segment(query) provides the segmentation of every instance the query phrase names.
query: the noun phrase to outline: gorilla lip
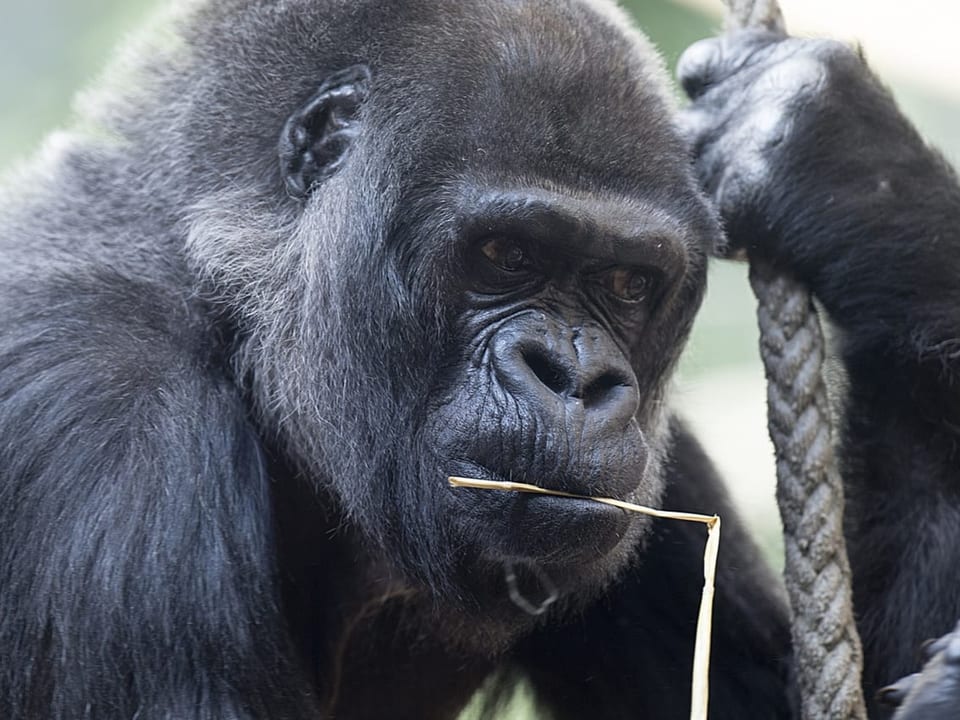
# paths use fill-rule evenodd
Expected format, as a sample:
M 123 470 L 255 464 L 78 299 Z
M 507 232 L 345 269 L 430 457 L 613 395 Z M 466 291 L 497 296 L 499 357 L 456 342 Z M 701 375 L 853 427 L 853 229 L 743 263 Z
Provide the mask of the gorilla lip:
M 544 495 L 598 503 L 657 518 L 701 523 L 707 526 L 707 539 L 703 555 L 704 582 L 697 624 L 692 679 L 691 720 L 706 720 L 709 694 L 709 663 L 715 579 L 719 545 L 721 521 L 719 516 L 660 510 L 611 498 L 593 497 L 549 489 L 530 484 L 505 481 L 488 480 L 450 476 L 447 480 L 451 487 Z
M 533 494 L 486 493 L 486 498 L 461 496 L 458 505 L 464 518 L 488 528 L 503 523 L 502 532 L 487 540 L 495 543 L 503 554 L 519 561 L 562 565 L 567 566 L 591 563 L 605 556 L 628 537 L 630 525 L 636 517 L 623 509 L 596 503 L 576 497 L 560 497 L 550 492 Z M 468 460 L 447 469 L 448 476 L 494 483 L 507 481 L 501 473 Z

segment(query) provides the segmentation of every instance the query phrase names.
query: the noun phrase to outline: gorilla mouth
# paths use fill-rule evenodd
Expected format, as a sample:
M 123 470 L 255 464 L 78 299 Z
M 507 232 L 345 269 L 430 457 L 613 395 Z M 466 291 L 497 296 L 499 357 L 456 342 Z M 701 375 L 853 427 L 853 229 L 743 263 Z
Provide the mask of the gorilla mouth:
M 477 540 L 481 554 L 498 561 L 508 560 L 527 561 L 561 565 L 580 564 L 595 561 L 607 555 L 627 537 L 630 524 L 643 520 L 621 509 L 583 499 L 521 493 L 494 493 L 470 489 L 451 489 L 462 523 Z M 505 481 L 510 479 L 474 462 L 456 463 L 456 475 L 484 480 Z M 561 483 L 534 483 L 546 487 L 563 487 Z

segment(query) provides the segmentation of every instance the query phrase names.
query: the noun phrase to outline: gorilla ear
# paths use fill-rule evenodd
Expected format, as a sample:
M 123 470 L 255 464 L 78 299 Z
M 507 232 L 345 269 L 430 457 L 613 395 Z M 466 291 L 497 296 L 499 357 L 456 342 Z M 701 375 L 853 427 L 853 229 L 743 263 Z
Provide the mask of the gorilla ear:
M 281 170 L 288 193 L 297 200 L 307 197 L 314 186 L 336 173 L 345 160 L 350 143 L 358 131 L 358 113 L 369 92 L 370 72 L 365 65 L 355 65 L 338 72 L 328 78 L 311 98 L 287 120 L 279 143 L 279 154 Z

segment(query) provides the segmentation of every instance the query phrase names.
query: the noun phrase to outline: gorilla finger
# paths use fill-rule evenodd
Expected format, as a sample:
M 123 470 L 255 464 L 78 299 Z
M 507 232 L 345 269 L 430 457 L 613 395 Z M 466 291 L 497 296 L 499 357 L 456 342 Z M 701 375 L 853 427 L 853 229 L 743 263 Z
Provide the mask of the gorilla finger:
M 938 638 L 928 639 L 921 644 L 920 651 L 921 660 L 924 662 L 930 661 L 933 657 L 946 648 L 951 636 L 947 635 Z
M 690 46 L 680 57 L 677 67 L 678 80 L 688 96 L 695 100 L 703 96 L 706 92 L 746 69 L 755 65 L 760 58 L 766 56 L 772 48 L 785 39 L 781 34 L 765 30 L 742 30 L 719 37 L 699 41 Z
M 960 624 L 958 624 L 953 631 L 938 638 L 928 639 L 921 644 L 920 651 L 921 660 L 925 663 L 931 660 L 937 655 L 943 652 L 945 661 L 952 664 L 960 664 Z
M 723 221 L 725 236 L 723 245 L 713 249 L 714 255 L 718 257 L 731 258 L 738 257 L 752 243 L 753 236 L 742 231 L 742 220 L 748 216 L 753 205 L 754 187 L 739 173 L 727 171 L 719 174 L 719 179 L 711 195 L 715 205 Z
M 879 703 L 889 707 L 899 707 L 903 702 L 913 687 L 919 677 L 919 672 L 905 677 L 893 684 L 883 688 L 878 691 L 876 696 Z
M 677 77 L 685 93 L 693 100 L 699 98 L 710 86 L 716 82 L 722 62 L 722 40 L 717 38 L 711 38 L 696 42 L 685 50 L 677 62 Z
M 709 108 L 697 105 L 692 105 L 681 110 L 676 117 L 676 126 L 681 136 L 697 155 L 701 152 L 701 147 L 708 137 L 714 134 L 718 125 L 717 113 Z

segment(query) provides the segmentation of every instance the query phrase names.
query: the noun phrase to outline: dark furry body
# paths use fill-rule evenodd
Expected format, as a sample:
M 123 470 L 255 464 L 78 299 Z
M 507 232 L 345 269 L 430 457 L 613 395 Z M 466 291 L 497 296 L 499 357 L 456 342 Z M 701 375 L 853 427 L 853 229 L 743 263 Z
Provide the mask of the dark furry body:
M 554 570 L 568 596 L 544 621 L 533 621 L 506 602 L 501 563 L 485 552 L 501 540 L 493 529 L 455 524 L 462 501 L 444 486 L 430 415 L 459 383 L 462 358 L 450 354 L 482 316 L 469 307 L 448 244 L 457 204 L 471 202 L 477 188 L 527 183 L 538 193 L 555 193 L 616 230 L 623 208 L 663 208 L 681 229 L 686 263 L 660 323 L 626 351 L 637 376 L 639 411 L 651 458 L 635 498 L 724 516 L 711 682 L 713 719 L 789 717 L 789 641 L 784 603 L 693 438 L 662 410 L 662 390 L 702 294 L 704 254 L 720 235 L 671 124 L 655 56 L 608 11 L 577 3 L 278 3 L 235 0 L 197 8 L 180 27 L 183 45 L 142 55 L 138 86 L 95 107 L 100 133 L 66 136 L 10 185 L 0 232 L 0 644 L 8 660 L 0 670 L 0 714 L 5 718 L 452 718 L 487 676 L 528 677 L 557 718 L 685 717 L 703 541 L 702 529 L 670 524 L 637 527 L 611 552 Z M 275 148 L 283 124 L 329 74 L 362 60 L 374 69 L 374 92 L 347 163 L 304 204 L 286 195 Z M 924 394 L 923 419 L 904 416 L 908 398 L 878 392 L 891 367 L 882 354 L 855 357 L 850 436 L 888 468 L 921 464 L 933 498 L 953 462 L 950 425 L 938 411 L 930 434 L 926 413 L 942 405 Z M 960 614 L 945 594 L 927 593 L 911 605 L 925 624 Z M 882 615 L 888 589 L 869 589 L 874 565 L 858 564 L 863 608 Z M 830 288 L 844 286 L 853 263 L 820 258 Z M 949 576 L 944 549 L 911 578 Z M 917 623 L 889 620 L 902 647 L 916 640 Z M 944 374 L 924 372 L 915 390 L 942 391 Z M 861 451 L 851 475 L 885 477 Z M 851 347 L 869 347 L 870 333 L 853 328 Z M 516 454 L 532 473 L 549 460 Z

